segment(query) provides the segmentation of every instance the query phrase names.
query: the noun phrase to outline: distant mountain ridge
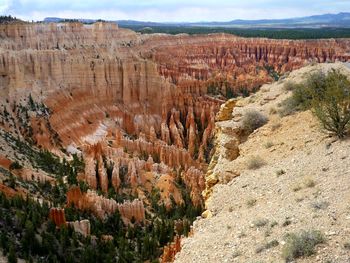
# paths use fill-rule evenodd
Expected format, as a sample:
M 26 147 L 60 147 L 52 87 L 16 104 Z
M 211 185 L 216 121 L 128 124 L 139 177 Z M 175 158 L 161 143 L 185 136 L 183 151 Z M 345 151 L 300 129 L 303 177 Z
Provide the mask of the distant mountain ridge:
M 187 22 L 161 23 L 148 21 L 122 20 L 109 21 L 117 23 L 121 26 L 142 26 L 146 27 L 155 26 L 188 26 L 211 27 L 228 27 L 251 28 L 321 28 L 325 27 L 346 28 L 350 28 L 350 12 L 343 12 L 336 14 L 327 14 L 293 18 L 279 19 L 244 20 L 239 19 L 225 22 L 197 22 L 193 23 Z M 67 19 L 55 17 L 48 17 L 42 22 L 61 22 L 67 20 Z M 84 23 L 93 23 L 99 20 L 95 19 L 75 19 Z

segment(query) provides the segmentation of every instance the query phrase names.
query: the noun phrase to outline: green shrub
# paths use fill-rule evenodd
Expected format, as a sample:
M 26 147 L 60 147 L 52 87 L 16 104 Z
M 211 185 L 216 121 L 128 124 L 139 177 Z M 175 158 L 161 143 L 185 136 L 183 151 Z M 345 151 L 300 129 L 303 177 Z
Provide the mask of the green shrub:
M 291 96 L 283 101 L 281 107 L 278 111 L 279 115 L 282 117 L 288 116 L 291 115 L 300 110 L 299 107 L 298 103 L 294 100 L 293 96 Z
M 281 169 L 279 170 L 277 170 L 276 173 L 277 176 L 280 176 L 286 173 L 285 170 Z
M 12 162 L 9 167 L 10 170 L 16 170 L 24 168 L 23 167 L 19 162 L 15 161 L 16 162 Z
M 297 84 L 290 82 L 285 84 L 284 88 L 293 91 L 292 96 L 283 101 L 279 113 L 282 117 L 290 115 L 298 111 L 306 110 L 311 107 L 311 102 L 313 98 L 313 94 L 325 89 L 325 83 L 326 75 L 320 71 L 315 73 L 310 74 L 307 79 L 304 83 Z
M 264 143 L 263 147 L 264 145 L 264 148 L 268 149 L 274 146 L 274 143 L 270 141 L 269 140 L 268 142 Z
M 255 199 L 249 199 L 249 201 L 248 199 L 246 203 L 249 208 L 254 206 L 256 204 L 257 200 Z
M 327 76 L 325 83 L 325 88 L 319 91 L 314 89 L 312 104 L 313 111 L 314 113 L 321 123 L 324 129 L 336 135 L 340 138 L 344 137 L 348 131 L 350 119 L 350 82 L 345 75 L 342 74 L 338 71 L 332 70 Z
M 313 230 L 306 231 L 304 230 L 297 234 L 293 233 L 286 235 L 286 244 L 282 251 L 282 255 L 286 262 L 290 262 L 297 258 L 311 255 L 315 253 L 315 247 L 319 244 L 325 243 L 325 238 L 323 234 L 319 231 Z
M 281 108 L 279 112 L 281 116 L 285 116 L 290 115 L 297 111 L 311 109 L 320 122 L 325 130 L 334 134 L 340 138 L 344 137 L 348 131 L 350 120 L 350 82 L 345 75 L 338 70 L 332 70 L 327 75 L 322 72 L 317 72 L 310 75 L 304 83 L 295 85 L 293 89 L 293 95 L 282 102 Z
M 261 227 L 266 226 L 269 222 L 269 220 L 267 219 L 261 218 L 263 219 L 257 219 L 252 222 L 252 224 L 256 227 Z
M 291 97 L 289 97 L 282 102 L 281 107 L 279 110 L 279 115 L 282 117 L 294 114 L 294 113 L 299 111 L 308 109 L 310 106 L 310 100 L 311 98 L 310 93 L 307 88 L 308 87 L 306 83 L 302 84 L 293 84 L 293 86 L 291 89 L 293 92 Z M 292 85 L 291 83 L 287 86 Z
M 265 159 L 264 161 L 261 157 L 257 156 L 252 156 L 249 160 L 248 158 L 247 164 L 247 168 L 251 170 L 255 170 L 260 168 L 266 164 Z
M 314 210 L 323 210 L 328 208 L 329 204 L 328 202 L 324 201 L 316 201 L 312 203 L 311 206 Z
M 262 245 L 256 248 L 256 253 L 260 253 L 264 251 L 265 250 L 275 247 L 276 247 L 280 244 L 279 243 L 278 241 L 274 239 L 275 240 L 273 240 Z
M 295 82 L 288 80 L 290 81 L 286 81 L 283 86 L 283 89 L 286 91 L 293 91 L 298 84 L 295 83 Z
M 247 133 L 251 133 L 255 130 L 261 127 L 267 123 L 268 122 L 268 118 L 266 116 L 259 112 L 255 110 L 251 110 L 249 111 L 248 111 L 244 114 L 242 122 L 242 126 L 243 130 L 247 132 Z
M 8 253 L 7 259 L 9 263 L 17 263 L 17 257 L 16 253 L 15 246 L 12 242 L 9 249 L 9 255 Z

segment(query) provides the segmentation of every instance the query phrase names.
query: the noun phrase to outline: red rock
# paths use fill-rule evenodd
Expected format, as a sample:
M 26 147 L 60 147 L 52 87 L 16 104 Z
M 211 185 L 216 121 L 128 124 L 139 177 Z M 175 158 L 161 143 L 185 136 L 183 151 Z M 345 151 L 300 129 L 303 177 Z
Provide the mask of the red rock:
M 145 220 L 145 209 L 142 201 L 134 199 L 132 202 L 128 201 L 118 205 L 118 209 L 125 224 L 129 224 L 131 222 L 141 222 Z
M 176 254 L 177 253 L 181 251 L 181 237 L 177 236 L 176 236 L 173 242 L 170 244 L 164 247 L 162 256 L 161 257 L 161 262 L 163 263 L 174 262 Z
M 75 207 L 81 210 L 87 210 L 92 211 L 96 215 L 101 218 L 103 218 L 114 213 L 118 208 L 119 214 L 120 212 L 122 218 L 125 223 L 130 223 L 133 219 L 136 222 L 142 222 L 145 218 L 145 211 L 144 206 L 142 201 L 136 199 L 131 202 L 128 201 L 121 204 L 118 204 L 115 200 L 106 198 L 98 195 L 89 189 L 86 193 L 82 193 L 79 187 L 72 187 L 67 193 L 67 205 L 70 206 L 74 204 Z
M 66 222 L 64 209 L 56 208 L 51 208 L 50 210 L 49 217 L 55 224 L 57 227 L 61 227 L 63 225 L 65 226 L 67 222 Z
M 114 188 L 116 192 L 118 192 L 121 182 L 119 174 L 119 168 L 120 170 L 119 162 L 116 162 L 114 165 L 112 173 L 112 185 Z
M 187 171 L 183 173 L 182 178 L 186 186 L 190 189 L 191 195 L 191 199 L 194 205 L 198 206 L 202 206 L 203 202 L 202 192 L 205 188 L 205 180 L 203 172 L 193 167 L 190 167 Z

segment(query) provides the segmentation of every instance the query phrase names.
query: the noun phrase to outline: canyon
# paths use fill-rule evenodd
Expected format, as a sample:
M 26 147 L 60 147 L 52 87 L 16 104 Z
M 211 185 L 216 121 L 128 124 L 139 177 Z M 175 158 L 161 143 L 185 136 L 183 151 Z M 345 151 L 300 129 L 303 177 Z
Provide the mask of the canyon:
M 20 23 L 0 25 L 0 128 L 4 135 L 1 143 L 0 154 L 7 157 L 0 164 L 1 169 L 11 172 L 10 163 L 19 162 L 23 167 L 14 170 L 13 175 L 25 181 L 47 182 L 55 186 L 57 177 L 35 165 L 19 151 L 14 150 L 13 143 L 6 139 L 11 135 L 18 142 L 29 143 L 37 150 L 52 153 L 60 160 L 74 161 L 73 156 L 79 156 L 85 166 L 77 172 L 76 183 L 67 183 L 70 179 L 67 173 L 61 180 L 68 185 L 65 202 L 61 203 L 49 214 L 57 226 L 71 224 L 75 230 L 86 236 L 90 234 L 90 225 L 85 221 L 66 222 L 63 207 L 73 207 L 79 210 L 90 212 L 100 219 L 105 219 L 118 210 L 125 225 L 144 224 L 155 214 L 151 205 L 153 199 L 168 210 L 190 204 L 199 211 L 194 218 L 206 207 L 206 201 L 210 199 L 213 187 L 220 179 L 212 174 L 216 127 L 215 122 L 230 119 L 232 110 L 236 105 L 235 99 L 223 104 L 232 97 L 245 96 L 258 90 L 264 83 L 271 83 L 286 73 L 314 63 L 346 62 L 350 60 L 350 39 L 314 40 L 277 40 L 254 38 L 243 38 L 226 34 L 192 35 L 139 34 L 112 23 L 98 22 L 91 25 L 76 23 Z M 164 261 L 173 260 L 180 245 L 180 236 L 165 249 Z M 24 195 L 33 193 L 27 187 L 17 187 L 16 191 Z M 228 158 L 235 159 L 238 155 L 230 148 Z M 1 187 L 9 188 L 4 182 L 6 177 L 5 172 L 1 179 Z M 45 199 L 44 195 L 35 195 L 39 199 Z M 227 143 L 233 145 L 240 143 L 236 141 Z M 79 184 L 88 188 L 85 192 Z

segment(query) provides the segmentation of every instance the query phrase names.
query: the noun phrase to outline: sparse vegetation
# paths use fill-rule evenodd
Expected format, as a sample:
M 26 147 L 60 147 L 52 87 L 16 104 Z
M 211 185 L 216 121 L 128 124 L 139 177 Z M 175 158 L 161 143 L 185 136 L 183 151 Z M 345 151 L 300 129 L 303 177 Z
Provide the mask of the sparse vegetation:
M 284 222 L 282 224 L 283 228 L 284 227 L 288 226 L 292 224 L 292 221 L 288 218 L 286 218 Z
M 312 188 L 316 186 L 316 181 L 310 177 L 305 177 L 302 182 L 297 183 L 292 186 L 292 190 L 295 192 L 302 190 L 304 188 Z
M 314 210 L 322 210 L 326 209 L 329 205 L 329 203 L 325 201 L 316 201 L 311 204 L 311 205 Z
M 246 165 L 247 163 L 247 168 L 251 170 L 255 170 L 260 168 L 265 165 L 266 165 L 266 163 L 264 159 L 263 159 L 259 156 L 253 156 L 248 159 Z
M 315 253 L 315 247 L 319 244 L 325 243 L 325 238 L 323 234 L 319 231 L 314 230 L 310 230 L 306 231 L 304 230 L 299 233 L 291 233 L 286 235 L 286 244 L 283 248 L 282 255 L 286 262 L 290 262 L 297 258 L 303 257 L 305 256 L 309 256 Z
M 312 178 L 307 177 L 306 179 L 305 177 L 304 183 L 305 187 L 310 188 L 311 188 L 315 187 L 316 183 Z
M 273 220 L 270 224 L 271 229 L 272 228 L 278 225 L 278 222 L 274 220 L 274 222 Z
M 269 222 L 269 220 L 267 219 L 259 219 L 255 220 L 252 222 L 253 226 L 258 227 L 262 227 L 266 226 Z
M 268 118 L 266 116 L 259 112 L 255 110 L 251 110 L 246 112 L 245 113 L 242 120 L 242 126 L 243 130 L 249 134 L 253 132 L 255 130 L 261 127 L 267 123 L 268 122 Z
M 235 258 L 240 256 L 243 254 L 239 251 L 237 251 L 232 254 L 232 258 Z
M 252 207 L 256 204 L 257 200 L 255 199 L 249 199 L 246 203 L 249 209 L 250 208 Z
M 283 89 L 286 91 L 292 91 L 296 88 L 297 84 L 295 82 L 288 80 L 290 81 L 286 81 L 284 84 Z
M 271 248 L 276 247 L 279 245 L 279 242 L 275 239 L 271 241 L 264 244 L 260 246 L 256 249 L 256 253 L 260 253 Z
M 272 107 L 269 109 L 269 113 L 270 115 L 277 114 L 277 111 L 275 107 Z
M 326 76 L 324 86 L 321 86 L 321 89 L 312 89 L 313 92 L 312 107 L 314 113 L 321 123 L 321 124 L 325 130 L 334 134 L 340 138 L 344 137 L 348 131 L 349 127 L 350 117 L 350 82 L 345 75 L 342 74 L 338 71 L 333 70 Z
M 350 250 L 350 242 L 346 242 L 345 244 L 344 242 L 344 247 L 346 250 Z
M 301 110 L 300 106 L 294 97 L 295 96 L 291 96 L 283 101 L 279 110 L 278 111 L 279 115 L 282 117 L 288 116 L 293 114 L 298 111 Z
M 276 174 L 278 177 L 286 173 L 285 170 L 281 169 L 280 169 L 276 171 Z
M 274 143 L 270 141 L 269 141 L 265 143 L 264 144 L 263 146 L 267 149 L 268 149 L 274 146 Z
M 299 184 L 295 184 L 292 188 L 293 191 L 296 192 L 300 191 L 302 188 L 303 187 Z
M 21 169 L 24 167 L 17 161 L 14 162 L 13 161 L 9 167 L 10 171 L 12 170 L 16 170 Z
M 300 84 L 294 84 L 286 83 L 286 88 L 293 90 L 293 95 L 284 101 L 279 112 L 281 116 L 286 116 L 292 114 L 297 111 L 302 110 L 311 109 L 320 122 L 323 128 L 327 131 L 341 138 L 342 138 L 347 134 L 350 123 L 350 82 L 344 74 L 337 70 L 333 70 L 326 74 L 320 71 L 310 75 L 304 83 Z
M 274 131 L 278 129 L 282 126 L 280 122 L 275 122 L 277 123 L 273 123 L 271 126 L 271 131 Z

